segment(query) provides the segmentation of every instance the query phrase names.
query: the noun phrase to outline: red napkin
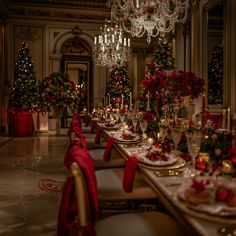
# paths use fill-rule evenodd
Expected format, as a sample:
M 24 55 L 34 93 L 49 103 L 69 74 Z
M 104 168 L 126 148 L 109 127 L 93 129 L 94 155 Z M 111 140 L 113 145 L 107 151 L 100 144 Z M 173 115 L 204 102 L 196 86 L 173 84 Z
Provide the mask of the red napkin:
M 73 127 L 74 126 L 82 128 L 82 125 L 80 120 L 76 119 L 72 119 L 71 124 L 70 122 L 70 127 Z
M 74 177 L 68 177 L 67 180 L 64 185 L 63 193 L 62 198 L 60 204 L 58 216 L 57 231 L 57 236 L 61 236 L 68 235 L 67 229 L 67 225 L 69 221 L 70 218 L 73 218 L 77 215 L 71 207 L 72 206 L 74 201 L 73 194 L 72 195 L 74 188 Z
M 135 177 L 136 170 L 138 161 L 136 157 L 134 156 L 130 156 L 127 161 L 124 168 L 123 181 L 123 188 L 125 191 L 126 192 L 132 192 L 134 179 Z
M 109 161 L 111 156 L 112 147 L 114 142 L 115 142 L 115 138 L 111 137 L 110 136 L 107 142 L 103 157 L 104 161 Z
M 95 144 L 100 144 L 100 140 L 101 132 L 102 131 L 100 127 L 99 127 L 96 132 L 95 140 Z
M 87 148 L 87 144 L 85 136 L 84 136 L 81 128 L 77 127 L 70 127 L 68 131 L 68 134 L 70 137 L 73 132 L 74 132 L 77 138 L 76 140 L 71 140 L 71 143 L 75 143 L 73 144 L 76 145 L 81 144 L 78 146 L 83 146 Z
M 76 136 L 80 138 L 83 137 L 83 132 L 81 128 L 77 126 L 71 126 L 69 129 L 67 134 L 70 136 L 72 132 L 73 133 L 74 132 Z
M 98 209 L 98 204 L 97 185 L 95 171 L 94 162 L 88 150 L 77 146 L 71 146 L 67 154 L 67 163 L 66 167 L 69 168 L 72 162 L 77 162 L 80 166 L 86 178 L 88 188 L 89 192 L 89 198 L 90 202 L 89 206 L 91 206 L 91 217 L 94 221 L 95 220 L 97 215 Z
M 86 235 L 90 236 L 94 236 L 96 235 L 94 226 L 94 222 L 88 219 L 88 224 L 82 229 L 78 221 L 75 220 L 77 216 L 78 212 L 78 208 L 77 203 L 76 196 L 74 195 L 75 191 L 75 184 L 74 177 L 70 176 L 64 184 L 63 193 L 59 209 L 58 217 L 57 232 L 57 236 L 64 236 L 69 235 L 72 230 L 76 229 L 78 236 L 80 231 L 84 230 L 83 231 L 87 233 Z

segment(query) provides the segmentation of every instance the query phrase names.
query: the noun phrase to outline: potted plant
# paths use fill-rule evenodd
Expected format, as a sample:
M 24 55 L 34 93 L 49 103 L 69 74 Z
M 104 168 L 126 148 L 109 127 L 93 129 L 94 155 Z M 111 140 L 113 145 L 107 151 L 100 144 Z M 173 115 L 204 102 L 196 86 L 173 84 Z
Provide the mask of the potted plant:
M 66 73 L 60 72 L 55 72 L 43 79 L 41 87 L 41 99 L 44 105 L 48 111 L 50 111 L 54 119 L 56 119 L 56 135 L 60 134 L 61 120 L 63 113 L 63 112 L 65 108 L 69 108 L 70 109 L 72 113 L 77 112 L 79 105 L 80 99 L 79 95 L 79 91 L 76 85 L 69 77 Z

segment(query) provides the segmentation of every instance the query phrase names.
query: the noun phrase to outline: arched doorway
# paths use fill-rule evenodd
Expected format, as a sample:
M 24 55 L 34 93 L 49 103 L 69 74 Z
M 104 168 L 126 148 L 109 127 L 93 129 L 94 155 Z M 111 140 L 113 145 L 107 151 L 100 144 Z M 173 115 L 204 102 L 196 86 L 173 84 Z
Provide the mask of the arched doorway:
M 90 111 L 93 104 L 92 97 L 93 99 L 92 88 L 92 82 L 91 84 L 92 78 L 92 54 L 91 49 L 86 41 L 82 39 L 77 36 L 73 36 L 75 37 L 69 39 L 64 42 L 61 48 L 60 52 L 62 56 L 61 59 L 61 70 L 65 72 L 69 75 L 71 80 L 73 80 L 78 87 L 80 92 L 80 110 L 86 109 L 86 110 Z M 68 127 L 72 115 L 68 109 L 64 113 L 62 125 L 64 127 Z

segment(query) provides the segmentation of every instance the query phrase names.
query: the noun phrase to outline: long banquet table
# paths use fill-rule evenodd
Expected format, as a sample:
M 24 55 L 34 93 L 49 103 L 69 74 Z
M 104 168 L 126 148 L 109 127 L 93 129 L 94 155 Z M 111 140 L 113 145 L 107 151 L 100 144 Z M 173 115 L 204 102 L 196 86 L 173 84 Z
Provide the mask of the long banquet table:
M 195 211 L 190 209 L 182 202 L 177 198 L 176 192 L 181 183 L 187 179 L 181 175 L 158 175 L 156 169 L 151 166 L 141 164 L 137 167 L 147 182 L 154 190 L 159 200 L 163 205 L 170 213 L 174 217 L 189 231 L 189 235 L 208 236 L 215 236 L 226 235 L 228 234 L 219 233 L 219 229 L 223 227 L 229 226 L 230 227 L 235 226 L 236 231 L 236 217 L 232 218 L 214 216 L 200 212 Z M 137 144 L 132 144 L 132 145 L 116 142 L 112 145 L 120 154 L 123 158 L 127 159 L 131 155 Z M 107 139 L 111 136 L 111 132 L 107 130 L 100 126 L 103 132 Z M 182 166 L 175 171 L 185 170 L 186 166 Z

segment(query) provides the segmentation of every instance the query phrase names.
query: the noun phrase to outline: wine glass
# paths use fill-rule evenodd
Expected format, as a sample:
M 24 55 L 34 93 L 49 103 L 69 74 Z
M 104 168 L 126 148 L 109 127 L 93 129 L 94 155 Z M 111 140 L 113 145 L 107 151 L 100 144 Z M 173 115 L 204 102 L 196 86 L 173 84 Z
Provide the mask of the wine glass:
M 138 120 L 139 121 L 137 116 L 133 115 L 132 119 L 132 123 L 134 127 L 134 131 L 136 132 L 138 124 Z
M 121 124 L 123 124 L 125 119 L 125 114 L 120 114 L 119 119 L 120 117 Z
M 147 121 L 143 120 L 140 120 L 140 126 L 142 133 L 142 135 L 145 139 L 145 133 L 147 129 L 147 125 L 148 125 Z
M 159 122 L 158 124 L 159 128 L 158 137 L 157 136 L 159 142 L 163 143 L 167 134 L 168 129 L 168 125 L 169 126 L 167 122 Z
M 192 166 L 193 164 L 192 171 L 195 175 L 196 174 L 195 169 L 196 158 L 198 155 L 200 151 L 201 141 L 202 136 L 200 131 L 194 131 L 194 132 L 186 134 L 187 142 L 188 151 L 190 156 L 191 156 L 192 160 Z
M 179 143 L 181 139 L 182 132 L 180 128 L 178 127 L 173 127 L 171 130 L 172 139 L 175 145 L 175 151 L 177 151 L 177 148 Z

